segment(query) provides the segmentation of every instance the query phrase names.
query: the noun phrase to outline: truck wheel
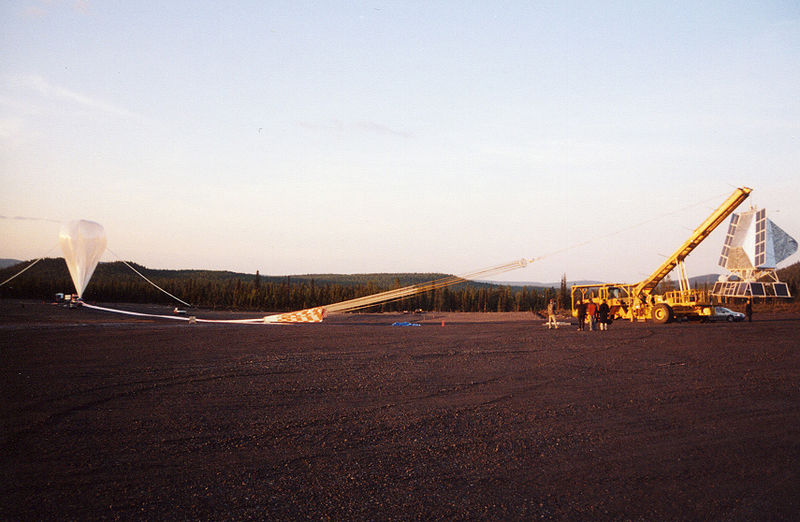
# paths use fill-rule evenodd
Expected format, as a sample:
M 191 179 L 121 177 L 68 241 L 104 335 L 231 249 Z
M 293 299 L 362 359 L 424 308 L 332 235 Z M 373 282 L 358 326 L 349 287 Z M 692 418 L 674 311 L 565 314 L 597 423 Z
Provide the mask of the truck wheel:
M 652 312 L 652 317 L 653 321 L 657 324 L 665 324 L 671 320 L 673 315 L 672 310 L 668 305 L 663 303 L 659 303 L 659 304 L 655 306 Z

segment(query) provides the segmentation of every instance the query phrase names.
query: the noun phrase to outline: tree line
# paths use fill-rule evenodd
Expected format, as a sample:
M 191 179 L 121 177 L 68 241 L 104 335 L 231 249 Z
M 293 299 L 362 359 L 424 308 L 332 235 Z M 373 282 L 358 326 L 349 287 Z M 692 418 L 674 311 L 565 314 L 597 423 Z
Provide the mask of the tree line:
M 135 264 L 137 270 L 168 292 L 195 306 L 208 309 L 275 312 L 293 311 L 349 300 L 413 284 L 418 284 L 446 277 L 446 274 L 387 274 L 267 276 L 220 271 L 196 270 L 151 270 Z M 457 312 L 523 312 L 544 310 L 552 298 L 561 309 L 570 309 L 570 293 L 565 274 L 558 288 L 524 287 L 468 282 L 423 293 L 396 301 L 372 306 L 364 310 L 390 312 L 420 309 L 428 311 Z M 149 284 L 121 262 L 99 264 L 83 297 L 89 302 L 168 304 L 177 304 L 174 300 Z M 56 258 L 43 260 L 21 275 L 0 288 L 0 297 L 51 300 L 57 292 L 72 293 L 73 287 L 64 259 Z M 788 284 L 793 300 L 797 300 L 800 283 L 800 262 L 778 271 L 779 277 Z M 4 281 L 25 267 L 26 262 L 0 270 L 0 281 Z M 670 284 L 665 280 L 663 291 Z
M 437 279 L 445 274 L 397 274 L 389 280 L 385 274 L 346 276 L 325 277 L 319 282 L 312 276 L 275 277 L 208 271 L 150 271 L 135 264 L 137 269 L 164 290 L 197 307 L 212 309 L 279 312 L 315 307 L 357 298 L 409 285 Z M 501 312 L 538 311 L 544 309 L 551 298 L 568 308 L 569 298 L 564 277 L 560 289 L 506 286 L 467 282 L 422 293 L 396 301 L 371 306 L 363 311 L 395 312 L 420 309 L 428 311 Z M 142 279 L 121 262 L 99 264 L 83 296 L 88 302 L 174 304 L 174 300 Z M 70 293 L 74 289 L 64 260 L 56 258 L 44 260 L 0 289 L 0 297 L 52 300 L 57 292 Z M 0 278 L 4 280 L 25 267 L 21 264 L 0 271 Z

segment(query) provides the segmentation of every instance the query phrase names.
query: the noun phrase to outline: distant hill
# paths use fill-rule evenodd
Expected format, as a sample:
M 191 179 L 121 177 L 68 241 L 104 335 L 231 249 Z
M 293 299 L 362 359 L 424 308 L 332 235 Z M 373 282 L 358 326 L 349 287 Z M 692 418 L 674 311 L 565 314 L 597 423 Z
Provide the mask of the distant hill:
M 719 279 L 719 274 L 708 274 L 704 275 L 698 276 L 688 278 L 691 286 L 697 285 L 700 286 L 707 284 L 712 285 Z
M 3 269 L 12 266 L 16 265 L 22 262 L 22 261 L 15 259 L 8 259 L 2 258 L 4 259 L 0 259 L 0 269 Z
M 189 306 L 217 309 L 275 311 L 298 310 L 356 299 L 396 288 L 453 277 L 447 274 L 431 273 L 310 274 L 284 276 L 266 276 L 225 271 L 197 270 L 167 270 L 151 269 L 132 263 L 112 262 L 99 264 L 83 296 L 88 302 L 173 303 L 176 297 Z M 546 300 L 556 295 L 552 289 L 517 288 L 467 281 L 455 285 L 423 291 L 389 302 L 373 305 L 369 309 L 381 311 L 427 310 L 444 311 L 493 312 L 538 310 L 546 306 Z M 63 258 L 48 258 L 40 261 L 0 288 L 0 298 L 22 298 L 51 299 L 58 293 L 70 293 L 74 290 Z M 24 262 L 0 270 L 0 280 L 9 279 L 31 262 Z M 159 290 L 142 279 L 131 267 L 163 289 Z
M 420 284 L 452 276 L 448 274 L 438 273 L 386 273 L 340 274 L 262 275 L 219 270 L 183 269 L 179 270 L 163 269 L 151 269 L 135 263 L 127 263 L 146 277 L 153 280 L 201 280 L 213 282 L 224 282 L 238 280 L 247 283 L 255 281 L 256 277 L 263 283 L 313 283 L 317 285 L 327 285 L 360 286 L 369 284 L 382 288 Z M 99 263 L 92 277 L 93 284 L 111 279 L 118 281 L 133 280 L 142 280 L 131 268 L 121 261 Z M 66 264 L 62 258 L 45 258 L 27 272 L 24 276 L 53 279 L 68 279 L 69 275 Z M 31 261 L 8 260 L 5 265 L 0 267 L 0 276 L 10 277 L 14 272 L 15 265 L 22 267 Z M 470 285 L 490 287 L 492 283 L 471 282 Z
M 541 282 L 533 282 L 511 281 L 506 282 L 486 281 L 491 284 L 509 286 L 517 288 L 527 287 L 530 288 L 560 288 L 561 282 L 551 282 L 547 283 Z M 688 278 L 691 285 L 697 284 L 702 285 L 705 283 L 712 284 L 718 280 L 718 274 L 709 274 Z M 609 281 L 587 280 L 575 280 L 573 281 L 567 281 L 567 286 L 570 287 L 574 285 L 595 285 L 609 283 Z M 639 281 L 624 281 L 626 283 L 635 283 Z M 623 283 L 623 281 L 612 281 L 615 283 Z
M 317 285 L 333 285 L 356 286 L 371 284 L 381 288 L 387 288 L 425 283 L 452 276 L 444 273 L 383 273 L 337 274 L 327 273 L 322 274 L 272 275 L 259 275 L 261 282 L 282 283 L 286 282 L 305 283 L 313 283 Z M 130 262 L 129 264 L 148 278 L 155 279 L 198 280 L 221 282 L 236 280 L 250 282 L 255 280 L 256 274 L 217 270 L 187 269 L 154 269 Z M 94 280 L 114 279 L 133 280 L 140 279 L 124 262 L 100 262 L 93 277 Z M 559 289 L 561 282 L 501 281 L 470 281 L 468 285 L 477 287 L 490 286 L 510 287 L 513 291 L 524 288 L 541 290 L 550 288 Z M 62 258 L 47 258 L 31 269 L 31 275 L 47 273 L 49 277 L 69 278 L 66 266 Z M 0 259 L 0 274 L 9 277 L 14 274 L 12 269 L 6 273 L 5 269 L 18 265 L 24 265 L 30 262 L 13 259 Z M 695 285 L 712 284 L 718 279 L 718 274 L 709 274 L 690 278 L 690 284 Z M 567 282 L 568 287 L 575 285 L 602 284 L 596 280 L 575 280 Z
M 788 283 L 793 294 L 800 288 L 800 262 L 798 262 L 778 270 L 778 275 L 780 280 Z
M 560 282 L 554 282 L 506 281 L 502 282 L 494 281 L 484 281 L 488 284 L 503 286 L 508 286 L 514 289 L 520 289 L 526 287 L 530 289 L 544 289 L 548 288 L 559 289 L 561 284 Z M 800 261 L 791 265 L 777 270 L 778 277 L 781 281 L 789 283 L 791 288 L 800 288 Z M 711 273 L 688 278 L 689 282 L 692 287 L 696 286 L 701 287 L 705 285 L 711 286 L 718 281 L 720 274 Z M 570 287 L 574 285 L 584 285 L 603 284 L 604 282 L 593 280 L 576 280 L 574 281 L 567 281 L 567 286 Z M 635 283 L 639 281 L 624 281 L 624 282 Z M 624 283 L 621 281 L 614 281 L 614 283 Z
M 307 283 L 313 282 L 318 285 L 332 284 L 337 285 L 354 286 L 371 284 L 383 288 L 390 288 L 396 285 L 405 286 L 424 283 L 451 276 L 443 273 L 383 273 L 337 274 L 320 274 L 278 275 L 258 275 L 262 282 L 282 283 L 286 282 Z M 191 279 L 224 282 L 238 279 L 244 282 L 255 281 L 256 274 L 217 270 L 185 269 L 176 270 L 168 269 L 153 269 L 131 262 L 130 265 L 149 278 L 187 280 Z M 134 280 L 139 278 L 123 261 L 100 263 L 95 272 L 93 279 L 118 278 Z M 506 286 L 512 289 L 535 289 L 560 288 L 561 282 L 502 281 L 471 281 L 469 286 Z M 66 266 L 62 258 L 46 258 L 31 270 L 31 275 L 48 273 L 52 277 L 69 278 Z M 783 281 L 800 283 L 800 262 L 778 270 L 779 277 Z M 0 259 L 0 276 L 9 277 L 14 274 L 14 270 L 5 270 L 20 264 L 18 271 L 33 260 L 4 259 Z M 689 278 L 689 284 L 701 286 L 705 284 L 711 285 L 718 280 L 719 274 L 706 274 Z M 567 282 L 568 287 L 575 285 L 602 284 L 603 282 L 595 280 L 575 280 Z
M 399 287 L 425 283 L 451 277 L 447 274 L 430 273 L 307 274 L 274 276 L 210 270 L 169 270 L 151 269 L 131 262 L 133 268 L 164 289 L 163 292 L 147 283 L 123 262 L 99 263 L 84 296 L 89 301 L 143 303 L 174 303 L 171 294 L 192 305 L 219 309 L 290 311 L 350 300 Z M 498 282 L 465 282 L 447 287 L 418 293 L 393 302 L 377 305 L 373 308 L 381 311 L 422 310 L 484 312 L 542 310 L 548 298 L 560 296 L 560 283 Z M 57 292 L 72 293 L 73 287 L 64 258 L 45 258 L 21 273 L 22 268 L 28 268 L 30 261 L 23 261 L 0 269 L 0 281 L 9 281 L 0 288 L 0 298 L 23 298 L 52 299 Z M 800 277 L 800 262 L 779 271 L 781 279 L 787 282 L 792 295 L 796 295 Z M 692 285 L 700 286 L 716 281 L 716 273 L 692 278 Z M 583 280 L 567 284 L 598 284 Z M 566 303 L 570 297 L 564 296 L 559 299 Z
M 542 282 L 518 281 L 481 281 L 489 284 L 514 287 L 515 288 L 524 288 L 522 287 L 542 289 L 547 288 L 553 288 L 557 289 L 560 288 L 561 282 L 554 282 L 546 283 Z M 570 287 L 574 285 L 602 284 L 602 282 L 594 280 L 577 280 L 573 281 L 567 281 L 567 286 Z

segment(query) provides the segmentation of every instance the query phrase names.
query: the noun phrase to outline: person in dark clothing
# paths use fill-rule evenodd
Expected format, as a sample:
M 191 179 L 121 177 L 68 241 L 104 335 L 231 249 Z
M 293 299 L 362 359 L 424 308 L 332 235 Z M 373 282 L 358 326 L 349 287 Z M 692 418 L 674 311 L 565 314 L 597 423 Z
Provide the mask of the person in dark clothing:
M 584 325 L 586 317 L 586 306 L 585 301 L 579 300 L 577 304 L 578 304 L 577 308 L 578 330 L 583 331 L 584 329 Z
M 752 299 L 749 299 L 746 304 L 745 310 L 745 314 L 747 318 L 748 322 L 752 322 L 752 312 L 753 314 L 752 305 Z
M 597 313 L 600 330 L 604 331 L 608 329 L 609 315 L 610 309 L 604 298 L 598 309 Z

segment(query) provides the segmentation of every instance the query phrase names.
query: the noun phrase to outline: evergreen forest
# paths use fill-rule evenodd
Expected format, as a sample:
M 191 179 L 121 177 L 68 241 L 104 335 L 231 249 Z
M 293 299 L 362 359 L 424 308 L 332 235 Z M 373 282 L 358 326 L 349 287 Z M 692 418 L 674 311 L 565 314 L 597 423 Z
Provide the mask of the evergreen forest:
M 344 301 L 414 284 L 420 284 L 450 276 L 434 273 L 374 274 L 324 274 L 281 276 L 267 276 L 221 271 L 191 270 L 155 270 L 129 263 L 138 271 L 166 291 L 199 308 L 223 310 L 278 312 L 297 310 Z M 551 297 L 564 306 L 570 306 L 566 278 L 562 278 L 561 288 L 518 287 L 475 282 L 468 282 L 423 293 L 397 301 L 375 305 L 363 311 L 370 312 L 414 310 L 484 312 L 534 311 L 543 310 Z M 99 263 L 83 296 L 87 302 L 120 303 L 177 304 L 174 300 L 151 285 L 122 262 Z M 72 293 L 74 289 L 64 259 L 48 257 L 0 288 L 0 297 L 52 300 L 56 293 Z M 4 281 L 31 263 L 25 262 L 0 270 L 0 281 Z
M 132 267 L 166 291 L 199 308 L 219 310 L 282 312 L 327 305 L 410 285 L 427 283 L 450 275 L 437 273 L 367 274 L 318 274 L 283 276 L 267 276 L 226 271 L 198 270 L 160 270 L 129 263 Z M 511 286 L 470 281 L 367 308 L 364 312 L 390 312 L 421 309 L 427 311 L 501 312 L 540 311 L 545 309 L 550 298 L 555 299 L 559 308 L 568 308 L 570 304 L 569 289 L 564 275 L 558 288 Z M 99 263 L 83 297 L 88 302 L 115 303 L 138 303 L 176 305 L 176 301 L 151 285 L 122 262 Z M 15 298 L 53 300 L 56 293 L 72 293 L 74 288 L 63 258 L 46 258 L 0 288 L 0 298 Z M 794 301 L 798 300 L 800 284 L 800 262 L 777 271 L 781 280 L 787 282 Z M 29 265 L 29 261 L 0 269 L 0 281 L 4 281 Z

